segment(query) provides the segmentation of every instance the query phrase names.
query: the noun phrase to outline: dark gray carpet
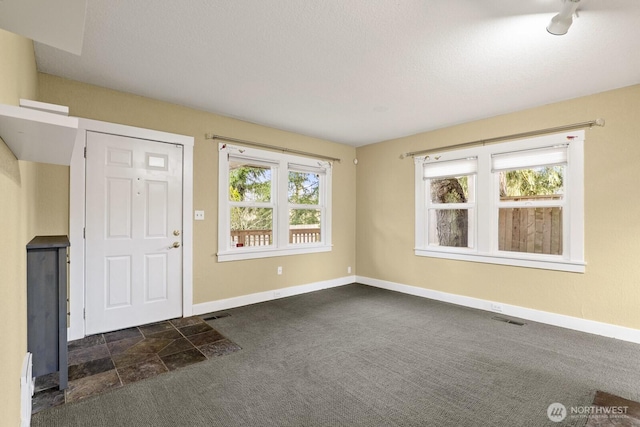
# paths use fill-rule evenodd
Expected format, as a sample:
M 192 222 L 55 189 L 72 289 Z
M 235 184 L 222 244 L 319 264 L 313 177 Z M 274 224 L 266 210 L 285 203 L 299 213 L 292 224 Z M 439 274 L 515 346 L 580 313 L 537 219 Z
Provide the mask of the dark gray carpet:
M 552 423 L 547 417 L 547 407 L 556 401 L 568 407 L 591 404 L 597 389 L 636 401 L 640 399 L 640 345 L 528 322 L 522 327 L 492 320 L 493 313 L 473 310 L 356 284 L 227 311 L 232 316 L 211 321 L 211 325 L 242 347 L 241 351 L 118 389 L 93 398 L 40 412 L 33 417 L 32 426 L 427 426 L 507 426 L 584 425 L 587 419 L 567 417 L 562 423 Z

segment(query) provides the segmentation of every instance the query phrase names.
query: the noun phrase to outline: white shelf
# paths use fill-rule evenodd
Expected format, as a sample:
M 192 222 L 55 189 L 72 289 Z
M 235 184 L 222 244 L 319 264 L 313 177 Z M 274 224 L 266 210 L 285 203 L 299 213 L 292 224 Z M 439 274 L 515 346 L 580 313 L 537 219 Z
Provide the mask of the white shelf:
M 66 106 L 40 102 L 26 99 L 20 99 L 19 103 L 19 107 L 26 108 L 58 114 L 66 116 L 69 116 L 69 108 Z
M 11 150 L 17 159 L 35 162 L 63 165 L 70 165 L 71 157 L 76 138 L 79 121 L 77 117 L 68 117 L 63 115 L 9 105 L 0 104 L 0 136 Z

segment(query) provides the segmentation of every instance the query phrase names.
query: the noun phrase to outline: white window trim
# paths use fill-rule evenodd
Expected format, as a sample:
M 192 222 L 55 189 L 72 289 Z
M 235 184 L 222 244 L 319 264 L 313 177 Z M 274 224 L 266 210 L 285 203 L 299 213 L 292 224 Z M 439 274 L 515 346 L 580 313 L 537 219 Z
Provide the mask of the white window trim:
M 331 235 L 332 163 L 316 159 L 258 149 L 233 146 L 228 144 L 220 143 L 219 148 L 218 235 L 218 261 L 222 262 L 325 252 L 332 251 Z M 234 203 L 229 201 L 229 155 L 235 158 L 245 158 L 249 160 L 272 163 L 272 201 L 268 204 L 273 210 L 274 223 L 272 232 L 274 245 L 237 248 L 232 248 L 230 244 L 230 206 Z M 321 242 L 298 244 L 289 244 L 289 208 L 301 206 L 322 210 L 321 237 Z M 289 203 L 287 187 L 288 183 L 288 173 L 290 163 L 294 170 L 303 168 L 313 171 L 321 172 L 320 193 L 319 205 L 293 205 Z M 259 205 L 267 207 L 263 202 Z
M 478 160 L 476 183 L 476 208 L 474 248 L 460 248 L 429 246 L 427 232 L 427 182 L 423 178 L 423 165 L 427 156 L 415 157 L 415 255 L 422 256 L 494 264 L 572 272 L 584 273 L 586 264 L 584 258 L 584 131 L 570 132 L 472 148 L 430 154 L 429 158 L 436 158 L 440 161 L 454 160 L 477 156 Z M 568 144 L 565 190 L 566 199 L 563 203 L 563 255 L 548 255 L 503 251 L 499 251 L 497 238 L 499 197 L 495 174 L 491 170 L 491 154 L 555 146 L 559 144 Z

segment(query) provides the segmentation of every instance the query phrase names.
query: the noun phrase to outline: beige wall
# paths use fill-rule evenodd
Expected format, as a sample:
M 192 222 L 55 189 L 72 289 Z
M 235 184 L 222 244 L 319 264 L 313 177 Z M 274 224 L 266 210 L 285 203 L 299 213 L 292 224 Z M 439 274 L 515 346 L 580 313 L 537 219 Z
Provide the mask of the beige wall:
M 18 161 L 0 138 L 0 225 L 2 232 L 3 243 L 0 247 L 0 260 L 2 267 L 0 277 L 0 310 L 5 320 L 5 326 L 2 330 L 2 350 L 0 354 L 0 376 L 2 383 L 0 390 L 0 411 L 3 421 L 7 425 L 15 426 L 20 424 L 20 377 L 22 361 L 27 350 L 26 331 L 26 257 L 25 246 L 31 235 L 36 230 L 35 217 L 30 216 L 29 205 L 34 202 L 37 192 L 35 186 L 36 164 Z M 37 99 L 37 75 L 32 41 L 4 31 L 0 29 L 0 103 L 17 105 L 19 98 Z
M 33 174 L 35 197 L 29 207 L 29 215 L 33 224 L 33 235 L 68 235 L 69 231 L 69 167 L 57 165 L 49 164 L 26 162 L 21 163 L 29 164 L 34 168 Z
M 637 259 L 640 252 L 640 201 L 635 190 L 640 162 L 640 86 L 633 86 L 591 96 L 358 148 L 357 199 L 357 255 L 358 275 L 404 284 L 640 329 L 640 264 Z M 414 256 L 414 167 L 412 159 L 398 159 L 401 153 L 590 120 L 600 117 L 606 119 L 606 127 L 586 131 L 585 159 L 585 249 L 587 265 L 585 274 L 568 273 L 420 257 Z
M 193 136 L 195 137 L 194 160 L 194 209 L 205 210 L 205 221 L 194 221 L 194 304 L 347 276 L 347 266 L 355 267 L 355 167 L 352 161 L 355 156 L 355 149 L 348 146 L 286 132 L 146 98 L 105 89 L 44 74 L 39 74 L 40 101 L 70 106 L 70 115 Z M 342 163 L 335 163 L 333 174 L 333 250 L 329 253 L 313 254 L 221 263 L 217 263 L 217 171 L 218 157 L 217 142 L 204 139 L 204 134 L 212 133 L 302 150 L 344 159 Z M 279 277 L 276 273 L 278 266 L 282 266 L 284 274 Z
M 638 158 L 640 127 L 640 85 L 359 148 L 352 148 L 161 102 L 40 74 L 40 100 L 70 106 L 72 115 L 196 136 L 194 175 L 194 208 L 206 210 L 206 221 L 195 223 L 194 302 L 199 303 L 345 276 L 347 266 L 357 267 L 358 275 L 640 329 L 640 319 L 636 305 L 640 290 L 633 282 L 638 272 L 633 258 L 638 247 L 636 217 L 640 203 L 624 191 L 613 197 L 611 188 L 620 183 L 629 187 L 634 177 L 634 158 Z M 587 132 L 586 157 L 586 275 L 417 257 L 413 254 L 414 236 L 413 164 L 410 159 L 399 160 L 400 153 L 604 117 L 608 125 Z M 331 155 L 346 159 L 335 167 L 333 253 L 225 263 L 216 263 L 217 215 L 217 153 L 215 143 L 203 139 L 205 132 L 210 132 Z M 285 275 L 275 275 L 277 265 L 284 266 Z M 358 154 L 356 189 L 356 168 L 351 161 Z M 357 222 L 357 241 L 353 232 Z

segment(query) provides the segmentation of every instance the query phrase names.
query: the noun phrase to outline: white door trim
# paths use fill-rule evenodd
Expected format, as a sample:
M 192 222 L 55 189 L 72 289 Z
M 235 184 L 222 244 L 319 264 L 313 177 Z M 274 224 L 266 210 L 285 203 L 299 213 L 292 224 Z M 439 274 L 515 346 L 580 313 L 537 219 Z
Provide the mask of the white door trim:
M 85 253 L 84 249 L 85 205 L 85 164 L 84 151 L 87 131 L 100 132 L 128 137 L 183 145 L 183 275 L 182 279 L 183 289 L 183 317 L 191 316 L 193 312 L 193 223 L 192 219 L 193 205 L 193 151 L 194 141 L 193 137 L 81 118 L 70 165 L 70 201 L 69 224 L 70 255 L 69 278 L 70 287 L 69 294 L 70 307 L 68 337 L 69 341 L 85 337 L 84 311 L 85 307 Z

